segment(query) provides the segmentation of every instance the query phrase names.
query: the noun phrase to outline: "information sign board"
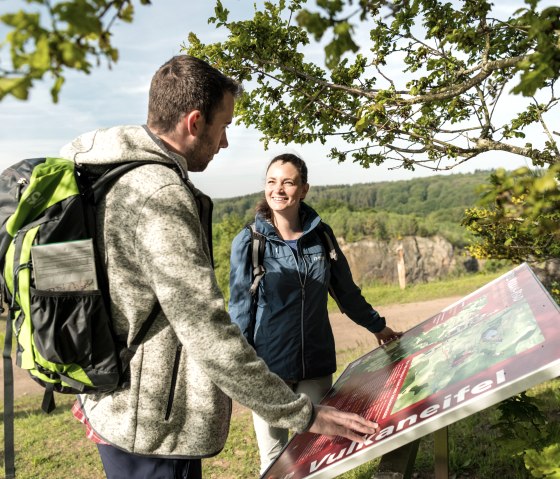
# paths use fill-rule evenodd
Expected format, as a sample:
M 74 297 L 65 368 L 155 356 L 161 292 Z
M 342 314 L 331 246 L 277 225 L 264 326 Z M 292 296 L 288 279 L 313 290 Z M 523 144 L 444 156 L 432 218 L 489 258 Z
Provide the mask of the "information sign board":
M 560 375 L 560 309 L 548 294 L 528 265 L 522 264 L 408 331 L 399 340 L 373 350 L 350 364 L 335 383 L 321 403 L 357 413 L 380 424 L 380 431 L 367 437 L 363 445 L 339 437 L 333 439 L 309 433 L 295 435 L 281 454 L 262 477 L 274 479 L 331 478 L 536 385 Z

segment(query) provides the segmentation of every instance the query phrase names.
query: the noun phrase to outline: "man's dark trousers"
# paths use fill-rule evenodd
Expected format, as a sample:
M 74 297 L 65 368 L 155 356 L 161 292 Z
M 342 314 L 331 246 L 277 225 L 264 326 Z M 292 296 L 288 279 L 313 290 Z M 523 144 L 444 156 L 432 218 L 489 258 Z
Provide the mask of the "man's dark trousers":
M 125 452 L 109 445 L 103 445 L 99 444 L 98 449 L 103 465 L 107 479 L 202 479 L 201 459 L 176 459 L 141 456 Z

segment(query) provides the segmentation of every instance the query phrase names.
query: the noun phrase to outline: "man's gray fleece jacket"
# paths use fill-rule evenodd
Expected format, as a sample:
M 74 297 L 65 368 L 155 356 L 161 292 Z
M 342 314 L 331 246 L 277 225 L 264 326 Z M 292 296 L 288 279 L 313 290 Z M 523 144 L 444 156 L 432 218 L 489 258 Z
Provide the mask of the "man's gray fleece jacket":
M 206 233 L 199 218 L 196 189 L 190 189 L 171 166 L 178 165 L 186 176 L 188 160 L 167 150 L 163 143 L 143 126 L 123 126 L 84 134 L 62 149 L 61 155 L 79 164 L 100 165 L 139 161 L 158 162 L 136 168 L 119 178 L 98 207 L 99 241 L 109 280 L 112 314 L 117 332 L 131 340 L 158 300 L 162 310 L 130 364 L 130 386 L 108 395 L 81 395 L 83 409 L 92 427 L 104 440 L 121 449 L 138 454 L 164 456 L 205 457 L 217 454 L 223 447 L 228 433 L 232 398 L 254 411 L 274 426 L 302 431 L 309 425 L 313 408 L 307 396 L 294 394 L 279 377 L 271 373 L 231 322 L 215 278 Z

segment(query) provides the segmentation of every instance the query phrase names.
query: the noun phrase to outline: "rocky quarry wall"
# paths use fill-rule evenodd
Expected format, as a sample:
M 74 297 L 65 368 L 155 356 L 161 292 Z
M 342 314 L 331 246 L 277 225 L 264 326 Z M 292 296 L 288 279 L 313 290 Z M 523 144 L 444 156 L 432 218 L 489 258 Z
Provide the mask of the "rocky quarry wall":
M 443 237 L 438 235 L 431 237 L 406 236 L 400 240 L 383 241 L 370 239 L 364 239 L 356 242 L 348 243 L 342 238 L 336 238 L 349 263 L 355 281 L 358 285 L 373 282 L 378 282 L 390 284 L 399 284 L 398 260 L 401 253 L 403 255 L 406 284 L 412 284 L 426 282 L 436 279 L 441 279 L 455 272 L 475 272 L 483 269 L 485 260 L 478 260 L 469 256 L 466 250 L 456 248 Z M 529 263 L 534 272 L 546 288 L 550 290 L 554 284 L 560 283 L 560 259 L 556 258 L 540 263 Z
M 402 249 L 406 276 L 406 284 L 412 284 L 442 278 L 457 270 L 468 271 L 477 271 L 481 265 L 476 259 L 466 256 L 464 250 L 458 250 L 442 236 L 425 237 L 409 236 L 398 240 L 384 241 L 369 239 L 364 239 L 356 242 L 348 243 L 342 238 L 337 239 L 350 265 L 356 283 L 361 284 L 374 281 L 395 284 L 399 284 L 397 267 L 399 255 L 399 249 Z

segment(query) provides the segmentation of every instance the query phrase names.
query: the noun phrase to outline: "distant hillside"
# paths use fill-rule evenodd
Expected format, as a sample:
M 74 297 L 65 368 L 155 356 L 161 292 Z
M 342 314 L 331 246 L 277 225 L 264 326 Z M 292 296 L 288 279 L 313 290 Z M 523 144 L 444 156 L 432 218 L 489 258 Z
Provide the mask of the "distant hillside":
M 409 180 L 348 185 L 324 186 L 312 186 L 306 200 L 311 205 L 320 212 L 334 210 L 338 208 L 345 208 L 351 211 L 372 211 L 426 217 L 430 215 L 439 221 L 460 221 L 465 208 L 470 207 L 476 202 L 479 196 L 477 189 L 479 185 L 487 183 L 491 171 L 477 171 L 473 173 L 434 176 Z M 262 192 L 239 197 L 215 200 L 214 222 L 220 222 L 226 214 L 235 215 L 247 220 L 252 218 L 255 204 L 262 196 Z
M 491 171 L 479 171 L 466 174 L 440 175 L 403 181 L 331 186 L 312 186 L 306 200 L 333 229 L 352 267 L 358 280 L 394 281 L 393 275 L 396 271 L 394 261 L 396 245 L 402 244 L 405 249 L 408 281 L 414 282 L 442 276 L 457 268 L 464 259 L 458 259 L 464 246 L 469 242 L 469 234 L 460 223 L 465 209 L 474 206 L 479 197 L 479 185 L 487 184 Z M 213 218 L 215 223 L 213 231 L 215 268 L 219 284 L 223 291 L 228 291 L 230 247 L 232 239 L 254 215 L 255 204 L 263 196 L 263 192 L 234 198 L 216 200 Z

